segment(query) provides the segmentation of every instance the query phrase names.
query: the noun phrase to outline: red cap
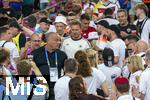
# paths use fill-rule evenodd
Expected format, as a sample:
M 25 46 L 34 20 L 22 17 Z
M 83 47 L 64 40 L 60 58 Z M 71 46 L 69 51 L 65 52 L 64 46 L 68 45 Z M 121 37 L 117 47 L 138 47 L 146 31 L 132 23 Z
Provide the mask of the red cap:
M 120 76 L 116 78 L 115 81 L 114 81 L 116 85 L 119 85 L 128 84 L 129 82 L 127 78 L 122 76 Z

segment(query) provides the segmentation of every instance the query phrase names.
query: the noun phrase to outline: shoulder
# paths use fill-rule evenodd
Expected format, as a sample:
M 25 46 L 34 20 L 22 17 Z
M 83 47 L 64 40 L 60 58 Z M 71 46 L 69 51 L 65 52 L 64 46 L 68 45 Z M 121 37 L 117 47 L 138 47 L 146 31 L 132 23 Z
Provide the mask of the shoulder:
M 68 43 L 66 42 L 74 41 L 69 37 L 65 39 L 64 39 L 63 43 Z
M 18 47 L 12 42 L 6 42 L 4 46 L 6 48 L 13 49 Z M 4 42 L 3 41 L 3 43 L 4 43 Z
M 34 50 L 33 53 L 34 54 L 41 54 L 42 51 L 43 53 L 44 49 L 45 51 L 44 46 L 40 47 L 39 48 Z

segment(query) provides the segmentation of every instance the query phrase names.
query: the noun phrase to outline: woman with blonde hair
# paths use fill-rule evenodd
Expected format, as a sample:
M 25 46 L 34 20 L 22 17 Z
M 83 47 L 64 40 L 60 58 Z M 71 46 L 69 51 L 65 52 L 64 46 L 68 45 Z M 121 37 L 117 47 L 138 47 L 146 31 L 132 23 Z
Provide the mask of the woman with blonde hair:
M 140 77 L 142 72 L 143 72 L 144 68 L 144 66 L 142 62 L 142 58 L 140 56 L 134 55 L 132 57 L 131 55 L 128 59 L 128 65 L 127 65 L 130 72 L 131 73 L 129 79 L 130 87 L 130 91 L 134 96 L 138 97 L 140 96 L 136 93 L 140 90 L 138 90 Z
M 87 93 L 93 94 L 97 94 L 97 89 L 99 88 L 103 90 L 104 94 L 103 96 L 108 96 L 109 94 L 108 88 L 106 80 L 106 76 L 101 71 L 96 69 L 97 68 L 91 67 L 91 66 L 87 55 L 85 51 L 80 50 L 75 53 L 75 58 L 78 62 L 79 63 L 77 75 L 79 75 L 83 76 L 87 85 Z
M 97 67 L 98 63 L 98 52 L 91 48 L 87 49 L 85 51 L 88 57 L 91 67 Z

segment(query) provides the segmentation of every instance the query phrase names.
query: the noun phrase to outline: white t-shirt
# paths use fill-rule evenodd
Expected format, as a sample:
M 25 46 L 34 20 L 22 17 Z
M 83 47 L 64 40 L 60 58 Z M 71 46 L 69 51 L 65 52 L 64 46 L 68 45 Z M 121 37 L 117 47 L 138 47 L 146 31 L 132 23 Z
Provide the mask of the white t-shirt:
M 125 57 L 125 52 L 126 46 L 123 40 L 119 39 L 116 39 L 112 41 L 108 44 L 108 47 L 112 49 L 114 53 L 115 56 L 118 56 L 119 60 L 118 64 L 116 64 L 120 67 L 123 66 L 123 61 Z
M 68 58 L 74 58 L 74 54 L 79 50 L 83 50 L 91 47 L 90 46 L 90 45 L 88 41 L 84 39 L 76 40 L 71 39 L 73 38 L 68 38 L 64 40 L 62 44 L 61 50 L 65 52 L 67 54 Z
M 147 18 L 149 19 L 145 22 L 144 27 L 142 24 L 143 28 L 141 34 L 141 40 L 143 40 L 147 43 L 150 43 L 150 27 L 149 29 L 150 25 L 150 18 Z M 134 25 L 136 25 L 138 21 L 137 19 L 134 23 Z M 144 23 L 144 22 L 143 21 L 143 23 Z
M 149 67 L 145 69 L 142 73 L 140 79 L 139 87 L 139 91 L 144 94 L 145 94 L 144 100 L 150 100 L 150 68 Z
M 140 69 L 139 71 L 135 71 L 137 72 L 131 74 L 129 80 L 130 88 L 130 92 L 131 94 L 132 87 L 135 86 L 137 88 L 139 88 L 139 83 L 137 81 L 138 76 L 140 80 L 140 77 L 142 73 L 142 71 Z M 139 79 L 138 81 L 140 81 Z
M 17 48 L 16 45 L 12 42 L 6 42 L 4 46 L 6 48 L 10 51 L 10 61 L 12 66 L 16 69 L 16 64 L 14 60 L 14 58 L 18 58 L 19 57 L 19 53 Z M 4 44 L 5 40 L 1 40 L 3 41 L 0 41 L 0 47 Z
M 64 76 L 62 77 L 58 80 L 57 80 L 55 85 L 54 88 L 55 100 L 69 100 L 69 82 L 71 78 L 68 76 Z
M 101 84 L 102 85 L 105 80 L 106 82 L 106 77 L 102 71 L 95 69 L 97 68 L 92 68 L 92 76 L 86 77 L 84 78 L 86 82 L 87 86 L 87 93 L 92 94 L 96 94 L 96 92 L 97 88 L 101 88 Z
M 140 100 L 136 98 L 131 95 L 123 95 L 117 98 L 119 99 L 116 100 Z
M 122 67 L 122 75 L 127 78 L 129 77 L 130 73 L 130 72 L 127 65 L 126 65 Z
M 103 64 L 99 64 L 101 65 L 98 65 L 98 69 L 100 70 L 105 74 L 107 82 L 108 82 L 109 90 L 111 90 L 113 82 L 113 79 L 117 78 L 116 77 L 121 75 L 121 68 L 120 68 L 116 66 L 108 67 Z

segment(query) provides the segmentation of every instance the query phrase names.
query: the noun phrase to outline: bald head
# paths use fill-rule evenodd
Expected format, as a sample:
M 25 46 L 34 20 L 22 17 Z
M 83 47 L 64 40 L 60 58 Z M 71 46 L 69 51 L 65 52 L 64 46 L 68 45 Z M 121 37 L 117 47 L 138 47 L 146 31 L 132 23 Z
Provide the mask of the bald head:
M 50 49 L 54 49 L 52 50 L 58 49 L 61 43 L 61 38 L 59 34 L 54 32 L 50 32 L 48 33 L 47 34 L 47 48 Z
M 145 41 L 141 40 L 140 40 L 136 43 L 137 49 L 137 53 L 143 52 L 147 52 L 145 51 L 147 50 L 149 46 Z

